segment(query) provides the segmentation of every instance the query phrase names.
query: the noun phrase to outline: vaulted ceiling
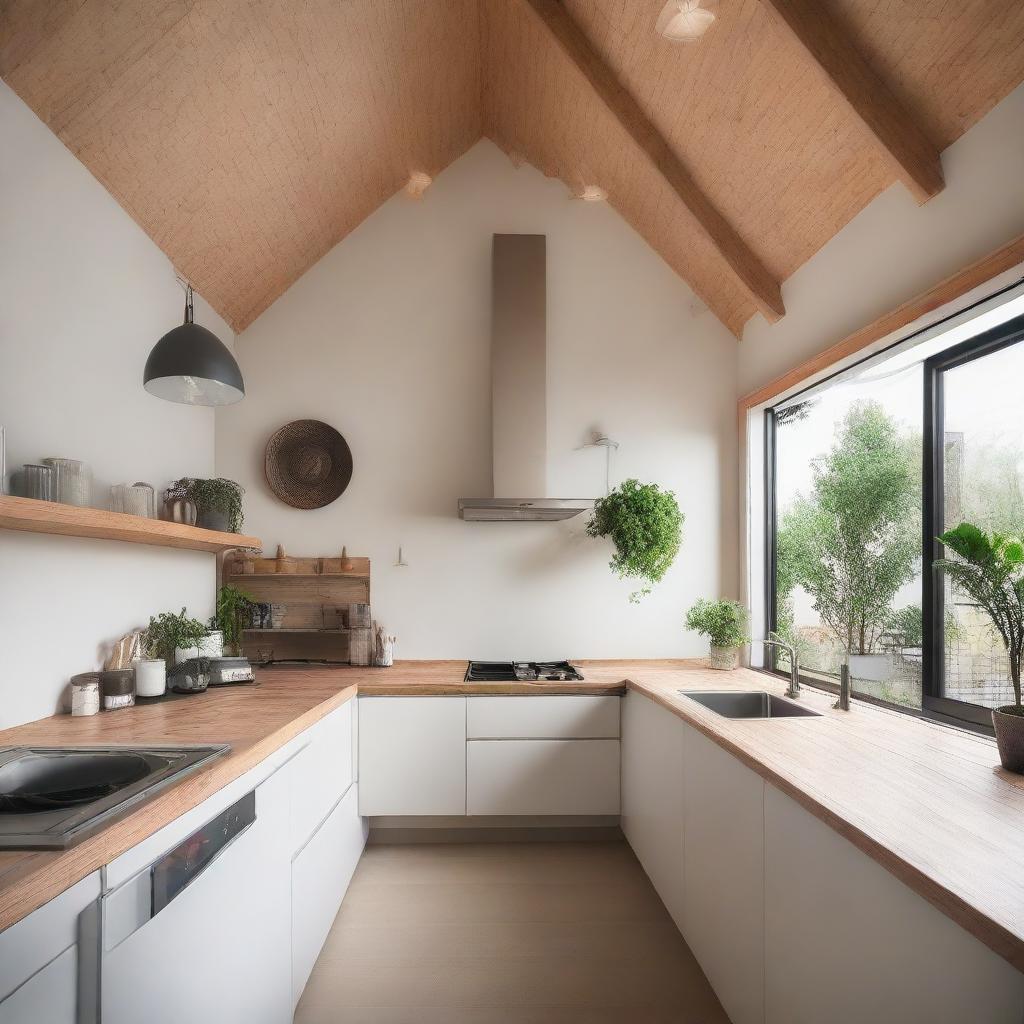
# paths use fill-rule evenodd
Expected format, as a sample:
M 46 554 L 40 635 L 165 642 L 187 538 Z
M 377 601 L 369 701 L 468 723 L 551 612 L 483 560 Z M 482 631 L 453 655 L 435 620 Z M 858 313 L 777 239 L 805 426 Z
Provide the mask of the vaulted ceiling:
M 232 326 L 240 331 L 417 171 L 436 175 L 483 136 L 575 189 L 594 184 L 736 335 L 756 311 L 774 320 L 785 313 L 779 286 L 879 192 L 900 180 L 912 201 L 925 202 L 944 187 L 938 154 L 1024 79 L 1024 2 L 1003 0 L 717 0 L 714 25 L 697 43 L 671 43 L 654 31 L 662 0 L 148 0 L 1 0 L 0 75 L 59 136 Z

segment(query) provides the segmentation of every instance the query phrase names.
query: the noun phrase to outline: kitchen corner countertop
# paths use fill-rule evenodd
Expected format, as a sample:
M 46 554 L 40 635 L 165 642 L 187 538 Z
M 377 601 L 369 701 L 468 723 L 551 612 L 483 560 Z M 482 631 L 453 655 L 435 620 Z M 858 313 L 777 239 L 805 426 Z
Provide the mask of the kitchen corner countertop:
M 993 740 L 855 701 L 851 713 L 832 710 L 833 696 L 806 687 L 800 701 L 823 717 L 758 721 L 727 720 L 678 694 L 678 689 L 765 690 L 782 695 L 785 684 L 775 677 L 745 669 L 714 672 L 698 660 L 573 661 L 586 677 L 580 682 L 465 683 L 465 661 L 397 662 L 393 668 L 296 667 L 259 670 L 258 685 L 220 688 L 197 696 L 83 718 L 59 716 L 0 732 L 0 746 L 229 742 L 233 750 L 140 806 L 125 818 L 65 852 L 0 852 L 0 931 L 216 792 L 357 693 L 369 696 L 491 694 L 624 694 L 631 689 L 667 708 L 842 835 L 1017 968 L 1024 971 L 1024 778 L 1000 770 Z

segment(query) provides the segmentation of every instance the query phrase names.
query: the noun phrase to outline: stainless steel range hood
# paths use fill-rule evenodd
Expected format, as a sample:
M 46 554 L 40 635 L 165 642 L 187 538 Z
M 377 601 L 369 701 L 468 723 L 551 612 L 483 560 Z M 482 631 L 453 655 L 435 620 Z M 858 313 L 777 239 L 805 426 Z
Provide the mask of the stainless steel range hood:
M 492 267 L 492 426 L 494 497 L 459 499 L 459 516 L 466 521 L 554 521 L 570 518 L 591 507 L 591 499 L 548 498 L 546 416 L 546 236 L 498 234 L 493 236 Z

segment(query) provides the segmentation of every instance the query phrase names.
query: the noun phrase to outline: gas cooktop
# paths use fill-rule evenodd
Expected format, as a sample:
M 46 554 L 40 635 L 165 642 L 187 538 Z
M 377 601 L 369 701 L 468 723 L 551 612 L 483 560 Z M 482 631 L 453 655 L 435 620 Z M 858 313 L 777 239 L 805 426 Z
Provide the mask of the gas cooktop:
M 513 681 L 580 681 L 584 678 L 580 672 L 567 661 L 539 662 L 498 662 L 470 661 L 464 679 L 468 681 L 494 682 Z

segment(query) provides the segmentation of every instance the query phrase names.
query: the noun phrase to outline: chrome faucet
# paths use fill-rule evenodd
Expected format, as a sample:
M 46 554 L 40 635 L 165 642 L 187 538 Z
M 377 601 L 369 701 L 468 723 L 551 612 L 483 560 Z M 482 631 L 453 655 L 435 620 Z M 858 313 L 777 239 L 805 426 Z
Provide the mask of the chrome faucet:
M 800 697 L 801 687 L 799 673 L 799 660 L 797 652 L 794 646 L 770 634 L 770 638 L 759 641 L 765 647 L 774 646 L 787 652 L 790 660 L 790 683 L 785 693 L 786 697 L 795 698 Z

